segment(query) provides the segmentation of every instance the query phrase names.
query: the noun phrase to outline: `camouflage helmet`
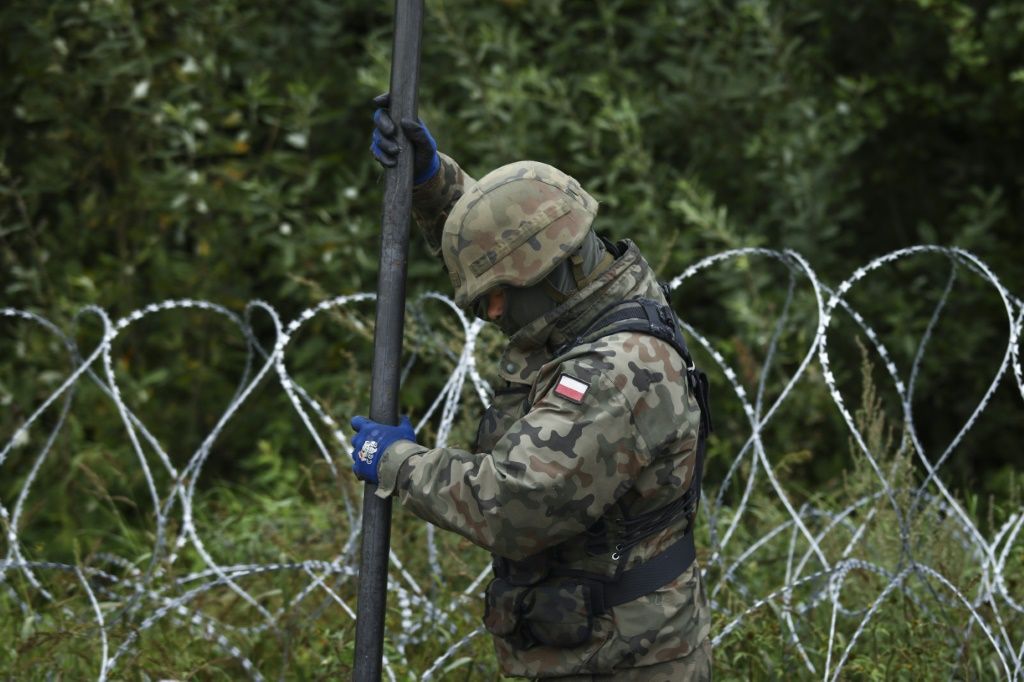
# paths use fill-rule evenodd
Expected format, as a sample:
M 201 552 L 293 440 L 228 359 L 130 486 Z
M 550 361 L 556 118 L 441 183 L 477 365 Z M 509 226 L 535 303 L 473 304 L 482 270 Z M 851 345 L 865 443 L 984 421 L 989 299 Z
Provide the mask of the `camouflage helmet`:
M 498 168 L 482 178 L 455 203 L 445 223 L 441 243 L 441 250 L 454 287 L 456 304 L 465 309 L 489 290 L 498 285 L 526 287 L 537 283 L 577 249 L 586 237 L 597 212 L 598 204 L 575 179 L 549 165 L 534 161 L 519 161 Z

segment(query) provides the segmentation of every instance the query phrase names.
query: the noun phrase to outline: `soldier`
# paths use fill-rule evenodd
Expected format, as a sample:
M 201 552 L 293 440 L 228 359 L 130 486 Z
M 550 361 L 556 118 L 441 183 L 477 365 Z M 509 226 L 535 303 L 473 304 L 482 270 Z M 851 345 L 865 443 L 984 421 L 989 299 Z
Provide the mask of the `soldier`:
M 711 675 L 710 615 L 703 579 L 694 555 L 693 532 L 706 435 L 710 429 L 706 378 L 694 367 L 666 295 L 637 247 L 627 239 L 614 245 L 591 230 L 599 205 L 575 179 L 548 165 L 526 160 L 502 166 L 476 181 L 442 153 L 421 121 L 403 120 L 402 125 L 414 153 L 414 216 L 432 252 L 443 256 L 458 306 L 498 325 L 510 339 L 499 364 L 501 381 L 470 450 L 418 445 L 408 420 L 391 427 L 357 416 L 352 421 L 354 470 L 359 478 L 376 483 L 379 497 L 394 495 L 418 517 L 462 535 L 493 554 L 494 578 L 486 588 L 485 626 L 493 638 L 500 667 L 505 675 L 566 680 L 709 680 Z M 400 151 L 384 95 L 378 98 L 372 152 L 381 164 L 391 167 Z

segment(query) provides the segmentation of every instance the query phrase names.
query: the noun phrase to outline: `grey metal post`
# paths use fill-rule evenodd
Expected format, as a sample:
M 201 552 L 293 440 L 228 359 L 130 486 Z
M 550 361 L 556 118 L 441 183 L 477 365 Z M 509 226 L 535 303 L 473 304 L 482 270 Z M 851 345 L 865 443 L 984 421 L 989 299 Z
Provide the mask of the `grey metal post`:
M 398 155 L 396 166 L 386 171 L 378 281 L 370 414 L 371 420 L 389 424 L 398 424 L 398 394 L 404 321 L 406 277 L 413 177 L 413 155 L 399 125 L 398 140 L 406 152 Z M 375 682 L 381 679 L 390 539 L 391 499 L 382 500 L 375 496 L 376 485 L 366 484 L 364 492 L 362 527 L 362 539 L 353 678 L 356 682 Z M 402 118 L 416 117 L 423 0 L 396 0 L 390 90 L 390 115 L 397 124 Z

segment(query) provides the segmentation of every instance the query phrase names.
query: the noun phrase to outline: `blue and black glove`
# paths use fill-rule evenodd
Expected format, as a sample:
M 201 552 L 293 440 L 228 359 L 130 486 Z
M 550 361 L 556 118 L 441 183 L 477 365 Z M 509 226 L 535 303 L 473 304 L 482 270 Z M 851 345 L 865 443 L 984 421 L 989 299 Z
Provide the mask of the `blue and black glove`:
M 351 440 L 352 446 L 353 470 L 358 479 L 375 484 L 379 482 L 378 474 L 379 462 L 383 454 L 392 443 L 401 440 L 415 441 L 415 433 L 408 417 L 402 417 L 399 425 L 393 426 L 378 423 L 362 416 L 352 417 L 351 425 L 355 432 Z
M 437 153 L 437 144 L 425 124 L 418 120 L 410 119 L 402 119 L 401 124 L 404 134 L 412 145 L 414 158 L 413 162 L 414 184 L 422 184 L 434 177 L 440 167 L 440 159 Z M 396 138 L 396 127 L 387 110 L 389 103 L 389 93 L 383 93 L 372 100 L 377 107 L 373 115 L 374 127 L 372 138 L 371 151 L 376 160 L 385 167 L 393 167 L 401 148 Z

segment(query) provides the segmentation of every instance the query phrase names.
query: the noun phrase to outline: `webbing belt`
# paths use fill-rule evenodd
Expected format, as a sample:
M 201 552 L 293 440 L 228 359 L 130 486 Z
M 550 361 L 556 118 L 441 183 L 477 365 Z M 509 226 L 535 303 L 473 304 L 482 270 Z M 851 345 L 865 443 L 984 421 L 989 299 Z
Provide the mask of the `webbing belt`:
M 683 536 L 667 549 L 636 567 L 622 573 L 615 583 L 600 583 L 603 587 L 603 598 L 594 604 L 596 613 L 603 613 L 609 608 L 630 602 L 640 597 L 651 593 L 673 581 L 693 564 L 696 557 L 694 538 L 691 528 Z

